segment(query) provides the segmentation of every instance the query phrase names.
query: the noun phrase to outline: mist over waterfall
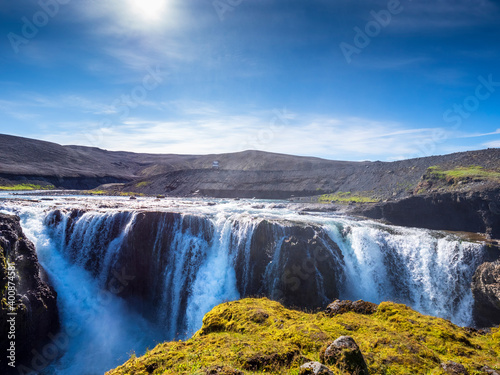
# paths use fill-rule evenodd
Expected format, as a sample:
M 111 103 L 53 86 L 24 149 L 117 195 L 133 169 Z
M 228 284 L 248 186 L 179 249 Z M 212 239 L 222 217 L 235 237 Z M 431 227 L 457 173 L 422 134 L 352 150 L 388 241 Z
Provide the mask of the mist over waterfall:
M 377 303 L 388 300 L 404 303 L 423 313 L 447 318 L 460 325 L 470 325 L 472 321 L 472 298 L 470 283 L 475 269 L 486 257 L 483 245 L 465 241 L 455 235 L 425 230 L 399 228 L 340 216 L 314 215 L 299 215 L 287 210 L 264 206 L 258 216 L 241 203 L 228 209 L 191 209 L 179 212 L 130 209 L 123 210 L 23 207 L 16 210 L 27 236 L 35 242 L 40 260 L 57 292 L 63 332 L 76 332 L 67 335 L 68 343 L 63 355 L 50 365 L 46 374 L 86 374 L 101 373 L 125 361 L 132 352 L 139 354 L 163 341 L 188 338 L 201 327 L 203 315 L 219 303 L 249 296 L 266 296 L 290 306 L 312 308 L 323 307 L 334 299 L 362 299 Z

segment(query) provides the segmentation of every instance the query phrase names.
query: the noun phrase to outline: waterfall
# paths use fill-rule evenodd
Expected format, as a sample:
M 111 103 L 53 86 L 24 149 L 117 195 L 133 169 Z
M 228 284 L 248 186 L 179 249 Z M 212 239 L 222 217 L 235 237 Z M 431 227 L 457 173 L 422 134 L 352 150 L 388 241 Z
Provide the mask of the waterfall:
M 329 234 L 340 247 L 344 258 L 347 279 L 340 297 L 347 299 L 363 299 L 377 303 L 388 300 L 404 303 L 423 313 L 449 319 L 459 325 L 470 325 L 472 321 L 472 309 L 473 301 L 470 285 L 475 269 L 484 261 L 484 248 L 480 245 L 464 241 L 453 235 L 445 235 L 427 230 L 387 227 L 354 223 L 346 223 L 325 226 Z
M 58 294 L 58 305 L 62 326 L 61 332 L 53 332 L 59 356 L 54 362 L 44 369 L 44 374 L 70 375 L 77 374 L 100 374 L 126 361 L 132 352 L 142 353 L 147 347 L 151 347 L 159 340 L 152 335 L 155 331 L 149 322 L 129 308 L 125 301 L 117 297 L 111 289 L 105 288 L 95 272 L 90 272 L 83 268 L 83 264 L 89 265 L 90 253 L 98 250 L 105 257 L 120 246 L 112 241 L 101 249 L 82 246 L 80 255 L 73 254 L 73 250 L 79 252 L 74 238 L 65 237 L 64 229 L 68 222 L 67 218 L 61 222 L 59 229 L 63 230 L 59 235 L 55 235 L 53 228 L 44 224 L 54 216 L 50 213 L 44 221 L 44 213 L 34 209 L 25 209 L 16 213 L 20 215 L 24 232 L 35 244 L 40 262 L 48 274 L 52 283 Z M 92 241 L 89 230 L 95 235 L 101 233 L 98 228 L 104 229 L 107 216 L 91 215 L 88 222 L 75 225 L 76 233 L 83 238 Z M 124 227 L 123 235 L 128 228 Z M 98 244 L 106 245 L 105 241 Z M 113 239 L 119 240 L 119 235 Z M 62 240 L 68 238 L 68 243 Z M 126 214 L 129 218 L 134 215 Z M 106 267 L 102 261 L 102 268 Z
M 484 249 L 482 245 L 464 241 L 454 235 L 425 230 L 399 228 L 341 217 L 314 216 L 306 217 L 292 213 L 274 214 L 267 219 L 241 210 L 230 212 L 216 211 L 212 215 L 202 211 L 185 213 L 154 212 L 135 210 L 49 210 L 38 207 L 17 209 L 26 234 L 36 245 L 41 264 L 47 271 L 58 295 L 63 331 L 77 330 L 77 334 L 70 336 L 64 355 L 54 362 L 46 374 L 98 374 L 125 361 L 131 352 L 143 353 L 145 349 L 161 341 L 187 338 L 201 327 L 203 316 L 217 304 L 247 296 L 264 295 L 291 305 L 311 308 L 324 305 L 335 298 L 362 299 L 377 303 L 388 300 L 404 303 L 424 313 L 447 318 L 460 325 L 471 325 L 472 299 L 470 281 L 477 266 L 483 261 Z

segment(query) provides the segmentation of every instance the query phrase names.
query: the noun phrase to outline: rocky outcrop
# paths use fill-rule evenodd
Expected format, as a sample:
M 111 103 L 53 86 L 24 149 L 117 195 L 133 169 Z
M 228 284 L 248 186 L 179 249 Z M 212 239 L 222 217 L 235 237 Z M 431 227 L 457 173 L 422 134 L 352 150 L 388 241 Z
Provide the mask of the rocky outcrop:
M 59 327 L 58 311 L 56 301 L 57 296 L 53 288 L 48 285 L 43 269 L 39 266 L 37 255 L 34 246 L 23 234 L 18 217 L 0 214 L 0 289 L 2 293 L 2 299 L 0 313 L 0 352 L 5 353 L 11 349 L 16 359 L 8 360 L 16 366 L 23 365 L 30 368 L 31 351 L 40 347 L 47 342 L 50 334 L 57 334 Z M 8 373 L 14 369 L 5 363 L 5 357 L 3 353 L 0 362 L 0 372 Z
M 322 361 L 328 364 L 333 365 L 342 371 L 350 374 L 367 375 L 369 374 L 368 368 L 361 352 L 358 346 L 352 337 L 348 336 L 341 336 L 326 347 L 325 351 L 320 353 L 320 357 Z
M 352 207 L 349 211 L 353 214 L 360 215 L 370 218 L 383 220 L 394 225 L 441 230 L 460 231 L 478 233 L 484 233 L 491 238 L 500 240 L 500 188 L 486 191 L 439 193 L 420 195 L 389 202 Z
M 472 286 L 472 290 L 474 298 L 474 317 L 476 325 L 480 327 L 489 327 L 500 324 L 500 260 L 496 260 L 498 261 L 485 263 L 478 267 L 473 277 Z

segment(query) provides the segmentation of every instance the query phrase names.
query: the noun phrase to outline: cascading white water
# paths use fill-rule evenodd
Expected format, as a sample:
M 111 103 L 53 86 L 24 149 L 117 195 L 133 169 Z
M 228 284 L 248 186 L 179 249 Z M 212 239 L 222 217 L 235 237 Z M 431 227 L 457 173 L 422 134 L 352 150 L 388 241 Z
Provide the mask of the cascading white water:
M 480 245 L 463 241 L 451 235 L 437 237 L 435 232 L 424 230 L 401 228 L 391 228 L 372 225 L 349 223 L 341 225 L 337 224 L 324 225 L 329 234 L 341 249 L 344 257 L 347 281 L 341 297 L 345 299 L 362 299 L 376 303 L 388 300 L 404 303 L 423 313 L 450 319 L 456 324 L 465 326 L 472 324 L 472 310 L 473 300 L 470 285 L 474 271 L 484 260 L 484 249 Z
M 151 272 L 155 272 L 149 280 L 148 291 L 155 311 L 145 319 L 124 300 L 109 290 L 112 272 L 123 263 L 124 250 L 138 230 L 138 210 L 118 211 L 114 210 L 58 213 L 37 207 L 24 207 L 16 212 L 21 216 L 23 229 L 36 246 L 42 266 L 47 270 L 58 295 L 63 331 L 76 327 L 78 334 L 71 338 L 63 356 L 49 367 L 52 374 L 98 374 L 125 361 L 132 351 L 142 353 L 147 346 L 152 347 L 158 341 L 186 338 L 200 328 L 204 314 L 219 303 L 250 295 L 250 285 L 263 284 L 262 290 L 271 298 L 280 298 L 277 288 L 282 281 L 283 265 L 288 255 L 283 246 L 292 234 L 295 226 L 310 225 L 327 255 L 343 272 L 340 297 L 344 299 L 362 299 L 377 303 L 387 299 L 402 302 L 424 313 L 447 318 L 460 325 L 471 325 L 472 298 L 470 283 L 475 268 L 482 262 L 484 249 L 481 245 L 462 241 L 454 236 L 423 230 L 398 228 L 340 217 L 316 216 L 304 217 L 289 211 L 273 210 L 269 216 L 273 223 L 272 229 L 266 235 L 268 258 L 261 274 L 254 274 L 255 253 L 260 251 L 252 241 L 264 215 L 253 215 L 237 206 L 228 211 L 219 210 L 213 215 L 201 208 L 198 217 L 193 212 L 159 216 L 154 227 L 148 227 L 145 238 L 150 240 Z M 318 294 L 324 292 L 325 277 L 337 277 L 337 275 L 315 273 Z

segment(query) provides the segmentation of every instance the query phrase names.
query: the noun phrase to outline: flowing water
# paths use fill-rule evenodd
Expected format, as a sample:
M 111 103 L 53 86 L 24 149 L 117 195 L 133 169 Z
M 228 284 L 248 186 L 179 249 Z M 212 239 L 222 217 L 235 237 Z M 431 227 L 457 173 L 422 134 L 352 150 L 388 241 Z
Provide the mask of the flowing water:
M 99 374 L 122 363 L 134 352 L 140 355 L 160 341 L 187 338 L 200 328 L 204 314 L 219 303 L 244 297 L 255 291 L 275 299 L 283 297 L 283 287 L 299 291 L 302 286 L 313 285 L 322 303 L 328 302 L 330 279 L 335 277 L 339 298 L 344 299 L 362 299 L 377 303 L 386 300 L 402 302 L 423 313 L 450 319 L 458 325 L 471 325 L 472 298 L 470 283 L 475 269 L 483 260 L 485 249 L 481 244 L 468 242 L 452 234 L 418 229 L 398 228 L 331 214 L 300 214 L 283 203 L 219 200 L 210 205 L 201 200 L 166 200 L 159 202 L 146 198 L 137 203 L 117 198 L 99 199 L 67 197 L 56 197 L 54 201 L 20 202 L 0 201 L 0 210 L 19 214 L 25 235 L 35 243 L 41 265 L 45 268 L 57 293 L 65 344 L 64 354 L 44 371 L 48 374 Z M 335 265 L 336 272 L 326 273 L 314 261 L 314 253 L 304 250 L 302 267 L 309 271 L 283 277 L 289 270 L 291 238 L 300 238 L 297 228 L 309 228 L 313 238 L 325 253 L 325 259 Z M 136 264 L 148 271 L 129 280 L 123 270 L 126 264 Z M 128 283 L 146 288 L 141 292 L 124 296 L 120 293 Z M 261 233 L 264 221 L 271 224 L 264 237 Z M 260 272 L 256 265 L 264 257 L 266 261 Z M 139 252 L 143 257 L 130 261 L 130 256 Z

